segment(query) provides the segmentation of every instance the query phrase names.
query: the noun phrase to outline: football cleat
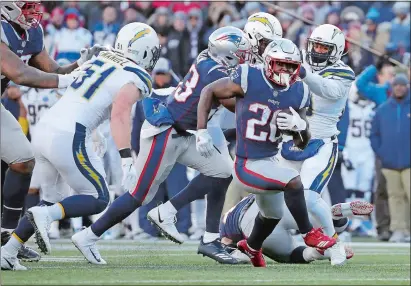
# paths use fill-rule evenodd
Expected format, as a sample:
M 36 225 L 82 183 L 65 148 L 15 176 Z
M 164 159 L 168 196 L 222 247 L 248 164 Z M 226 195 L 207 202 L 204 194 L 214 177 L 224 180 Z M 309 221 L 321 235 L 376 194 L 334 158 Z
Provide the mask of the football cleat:
M 329 249 L 331 264 L 331 265 L 336 266 L 340 266 L 344 265 L 347 259 L 346 258 L 346 253 L 344 245 L 341 241 L 337 241 L 337 243 L 330 248 Z
M 26 215 L 28 219 L 33 226 L 35 231 L 35 237 L 36 243 L 42 253 L 46 254 L 50 254 L 51 250 L 51 246 L 48 234 L 50 230 L 51 223 L 53 221 L 46 207 L 42 206 L 36 206 L 27 210 Z
M 337 243 L 336 239 L 328 237 L 329 236 L 324 235 L 321 228 L 314 228 L 306 234 L 303 238 L 306 245 L 309 246 L 316 248 L 323 249 L 327 249 L 331 247 Z
M 266 267 L 266 263 L 262 253 L 262 249 L 256 250 L 252 250 L 248 245 L 246 240 L 245 239 L 240 241 L 237 244 L 238 249 L 243 253 L 247 255 L 250 259 L 254 267 Z
M 165 212 L 160 211 L 162 205 L 154 208 L 147 213 L 147 218 L 152 224 L 156 226 L 163 236 L 172 241 L 181 245 L 184 241 L 184 239 L 178 231 L 175 225 L 176 220 L 175 216 L 172 216 Z
M 41 256 L 36 251 L 31 248 L 24 245 L 23 244 L 18 252 L 17 257 L 17 258 L 25 262 L 38 262 L 41 258 Z M 1 244 L 2 246 L 6 244 L 9 240 L 11 236 L 9 232 L 4 230 L 1 234 Z
M 221 243 L 220 239 L 217 239 L 213 241 L 208 243 L 204 243 L 202 238 L 201 238 L 197 253 L 210 258 L 222 264 L 238 264 L 238 261 L 228 253 L 226 247 Z
M 354 255 L 354 252 L 352 248 L 346 245 L 344 245 L 345 252 L 346 258 L 347 260 L 351 259 Z M 316 249 L 316 250 L 320 255 L 324 256 L 326 250 Z M 329 252 L 327 255 L 329 256 Z
M 78 232 L 72 236 L 71 240 L 74 245 L 83 255 L 86 259 L 88 261 L 92 264 L 100 265 L 104 265 L 107 264 L 106 262 L 101 256 L 96 246 L 96 242 L 99 240 L 90 238 L 90 233 L 88 233 L 92 230 L 90 228 L 86 228 L 79 232 Z
M 332 215 L 334 219 L 338 219 L 344 217 L 346 217 L 352 215 L 369 215 L 373 210 L 373 205 L 367 202 L 358 200 L 357 201 L 353 201 L 349 203 L 339 203 L 335 205 L 334 204 L 331 208 Z
M 23 270 L 27 270 L 27 267 L 24 266 L 19 263 L 19 259 L 17 257 L 9 255 L 9 254 L 2 246 L 1 251 L 1 270 L 13 270 L 18 271 Z

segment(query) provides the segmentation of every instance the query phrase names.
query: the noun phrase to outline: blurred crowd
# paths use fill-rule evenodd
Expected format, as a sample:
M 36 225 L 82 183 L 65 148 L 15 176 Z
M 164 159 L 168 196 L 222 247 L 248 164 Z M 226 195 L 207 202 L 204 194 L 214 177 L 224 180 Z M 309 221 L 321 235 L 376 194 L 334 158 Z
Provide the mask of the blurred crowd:
M 352 235 L 377 236 L 382 240 L 397 242 L 409 240 L 410 231 L 409 216 L 410 192 L 410 67 L 410 2 L 293 1 L 274 3 L 289 12 L 309 20 L 316 25 L 326 23 L 335 25 L 342 29 L 349 38 L 384 55 L 380 57 L 347 41 L 346 54 L 342 59 L 355 71 L 357 78 L 351 93 L 344 119 L 340 125 L 341 137 L 340 159 L 328 189 L 331 203 L 343 200 L 362 199 L 374 202 L 376 207 L 373 217 L 352 222 L 350 228 Z M 121 27 L 135 21 L 148 23 L 157 31 L 162 47 L 161 58 L 153 71 L 154 89 L 175 86 L 188 71 L 193 61 L 201 51 L 207 48 L 208 36 L 219 27 L 231 25 L 242 29 L 250 15 L 259 11 L 271 13 L 279 19 L 284 32 L 284 37 L 293 41 L 303 50 L 306 46 L 306 40 L 314 26 L 262 3 L 245 1 L 216 2 L 200 1 L 115 1 L 103 1 L 91 2 L 71 1 L 42 3 L 44 14 L 42 24 L 45 35 L 45 47 L 56 60 L 75 61 L 79 56 L 80 50 L 96 43 L 112 46 Z M 159 233 L 145 221 L 145 215 L 149 208 L 166 199 L 184 187 L 195 174 L 178 165 L 163 189 L 152 203 L 140 209 L 139 231 L 134 233 L 134 237 L 158 237 Z M 198 200 L 178 216 L 178 230 L 193 239 L 199 239 L 204 227 L 204 200 Z M 20 101 L 19 91 L 13 90 L 3 101 Z M 394 58 L 408 68 L 397 68 L 388 61 L 388 57 Z M 14 113 L 19 117 L 27 111 L 15 109 Z M 344 145 L 348 147 L 343 152 Z

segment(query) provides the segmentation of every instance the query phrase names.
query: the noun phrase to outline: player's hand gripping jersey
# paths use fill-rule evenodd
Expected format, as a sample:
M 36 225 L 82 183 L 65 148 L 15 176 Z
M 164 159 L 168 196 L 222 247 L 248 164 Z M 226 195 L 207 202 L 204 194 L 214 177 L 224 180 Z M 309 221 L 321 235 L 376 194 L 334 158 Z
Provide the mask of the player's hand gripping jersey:
M 88 130 L 94 130 L 100 123 L 109 118 L 112 103 L 115 96 L 120 89 L 125 85 L 129 83 L 134 83 L 141 92 L 143 97 L 149 97 L 152 91 L 152 78 L 147 72 L 129 60 L 118 56 L 113 52 L 107 51 L 101 53 L 93 62 L 86 75 L 76 79 L 67 90 L 64 96 L 50 110 L 41 120 L 55 126 L 65 130 L 74 132 L 76 123 L 80 123 Z M 53 118 L 59 118 L 59 120 L 53 120 Z
M 307 86 L 300 81 L 296 82 L 287 89 L 281 88 L 275 88 L 270 83 L 264 74 L 263 65 L 251 66 L 243 64 L 236 71 L 232 77 L 233 81 L 241 86 L 245 94 L 244 98 L 237 98 L 236 105 L 236 119 L 237 141 L 236 153 L 237 157 L 254 159 L 271 157 L 278 153 L 278 146 L 281 140 L 281 134 L 276 126 L 276 117 L 280 110 L 289 110 L 290 107 L 297 111 L 309 105 L 309 90 Z

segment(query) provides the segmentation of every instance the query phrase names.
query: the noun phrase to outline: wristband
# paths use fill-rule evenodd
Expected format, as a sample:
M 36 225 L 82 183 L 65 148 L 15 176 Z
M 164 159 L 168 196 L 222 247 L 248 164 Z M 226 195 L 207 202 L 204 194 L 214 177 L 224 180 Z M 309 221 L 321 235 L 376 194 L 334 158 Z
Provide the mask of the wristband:
M 125 148 L 120 150 L 119 151 L 120 157 L 123 158 L 128 158 L 132 157 L 131 153 L 131 149 L 129 148 Z

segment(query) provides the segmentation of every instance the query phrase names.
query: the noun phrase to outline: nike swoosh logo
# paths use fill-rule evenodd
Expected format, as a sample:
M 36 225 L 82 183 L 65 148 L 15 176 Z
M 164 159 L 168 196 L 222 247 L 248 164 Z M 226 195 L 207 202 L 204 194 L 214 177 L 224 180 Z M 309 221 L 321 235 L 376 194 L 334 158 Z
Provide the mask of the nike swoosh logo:
M 6 258 L 3 258 L 8 264 L 11 269 L 14 269 L 14 265 L 9 262 Z
M 91 249 L 89 249 L 91 253 L 97 262 L 101 262 L 101 260 L 96 257 L 96 256 Z
M 161 219 L 160 212 L 158 208 L 158 214 L 159 222 L 162 223 L 163 223 L 164 220 Z

